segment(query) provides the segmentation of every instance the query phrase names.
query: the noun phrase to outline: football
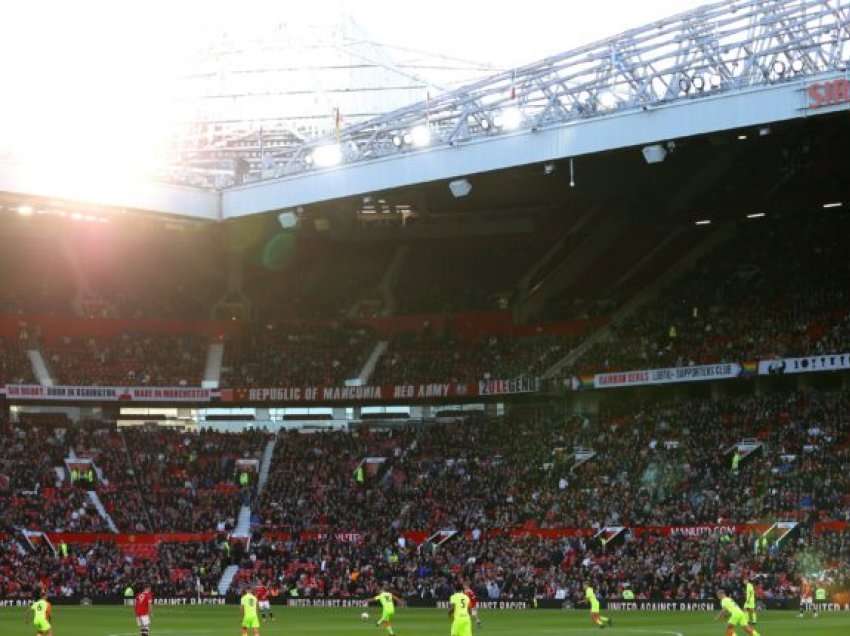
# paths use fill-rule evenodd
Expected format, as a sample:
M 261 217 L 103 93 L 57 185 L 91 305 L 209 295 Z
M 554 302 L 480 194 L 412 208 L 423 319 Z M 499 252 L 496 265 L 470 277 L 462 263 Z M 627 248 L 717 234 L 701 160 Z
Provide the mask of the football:
M 361 619 L 361 620 L 365 621 L 369 619 L 369 614 L 366 612 L 364 612 L 360 615 Z

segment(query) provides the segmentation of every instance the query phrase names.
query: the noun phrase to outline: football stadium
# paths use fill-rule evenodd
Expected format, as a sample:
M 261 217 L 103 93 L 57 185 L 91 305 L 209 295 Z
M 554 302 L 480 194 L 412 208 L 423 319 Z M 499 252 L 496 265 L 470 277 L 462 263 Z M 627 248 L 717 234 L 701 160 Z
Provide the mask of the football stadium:
M 628 636 L 847 636 L 850 631 L 850 8 L 848 0 L 631 1 L 427 4 L 317 0 L 252 6 L 102 4 L 7 7 L 0 38 L 7 90 L 0 130 L 0 635 L 11 636 L 588 635 L 605 629 Z

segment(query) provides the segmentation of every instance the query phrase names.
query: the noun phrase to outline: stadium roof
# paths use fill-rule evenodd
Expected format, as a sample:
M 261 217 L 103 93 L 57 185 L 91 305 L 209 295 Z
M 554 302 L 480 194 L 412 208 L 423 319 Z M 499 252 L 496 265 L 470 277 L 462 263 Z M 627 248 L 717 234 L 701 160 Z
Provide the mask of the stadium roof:
M 728 0 L 707 5 L 513 70 L 501 72 L 380 116 L 353 123 L 318 140 L 297 139 L 298 130 L 288 129 L 289 141 L 259 155 L 262 165 L 240 169 L 242 184 L 219 192 L 200 191 L 159 183 L 131 189 L 114 182 L 102 202 L 216 220 L 277 210 L 417 184 L 633 146 L 671 142 L 684 137 L 797 118 L 848 107 L 850 100 L 833 100 L 817 111 L 811 111 L 807 89 L 815 82 L 844 78 L 850 49 L 850 6 L 840 0 Z M 0 171 L 0 190 L 39 193 L 38 179 L 16 179 L 12 169 Z M 46 194 L 57 197 L 80 193 L 79 184 L 67 184 Z M 251 152 L 260 152 L 251 139 Z

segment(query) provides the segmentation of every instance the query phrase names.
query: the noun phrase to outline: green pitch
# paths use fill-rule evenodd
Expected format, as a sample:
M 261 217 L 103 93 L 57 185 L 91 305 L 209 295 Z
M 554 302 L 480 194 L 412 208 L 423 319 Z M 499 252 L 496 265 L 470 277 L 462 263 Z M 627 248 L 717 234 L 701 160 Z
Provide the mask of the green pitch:
M 366 622 L 360 620 L 361 609 L 297 609 L 275 608 L 275 622 L 263 624 L 261 636 L 383 636 L 386 632 L 375 627 L 376 611 L 370 607 L 370 620 Z M 590 625 L 587 611 L 546 610 L 528 611 L 485 611 L 481 614 L 485 626 L 475 636 L 533 636 L 537 634 L 551 636 L 602 636 L 603 631 Z M 715 622 L 711 613 L 662 613 L 610 612 L 615 625 L 603 633 L 607 636 L 724 636 L 725 623 Z M 220 607 L 155 607 L 151 636 L 239 636 L 239 608 L 235 606 Z M 122 607 L 100 607 L 56 606 L 54 610 L 54 636 L 138 636 L 131 608 Z M 850 636 L 850 612 L 821 614 L 819 618 L 797 619 L 795 612 L 760 612 L 758 628 L 763 636 Z M 449 622 L 443 610 L 407 609 L 401 606 L 396 613 L 395 629 L 398 636 L 419 635 L 449 636 Z M 25 618 L 29 614 L 19 608 L 0 608 L 0 636 L 34 636 L 34 632 Z

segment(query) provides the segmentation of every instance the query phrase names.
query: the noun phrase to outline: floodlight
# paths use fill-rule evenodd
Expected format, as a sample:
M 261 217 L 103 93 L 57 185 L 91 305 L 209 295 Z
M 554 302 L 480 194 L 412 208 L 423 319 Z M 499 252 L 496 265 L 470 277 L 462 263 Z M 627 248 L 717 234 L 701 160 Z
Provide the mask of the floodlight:
M 331 167 L 339 164 L 342 160 L 342 150 L 339 144 L 327 144 L 329 145 L 319 146 L 312 152 L 313 160 L 318 167 Z
M 523 118 L 522 112 L 517 107 L 511 107 L 504 110 L 501 115 L 501 126 L 506 130 L 513 130 L 517 128 L 521 125 Z
M 427 125 L 420 125 L 411 130 L 412 144 L 418 147 L 423 147 L 429 145 L 431 141 L 431 132 Z

